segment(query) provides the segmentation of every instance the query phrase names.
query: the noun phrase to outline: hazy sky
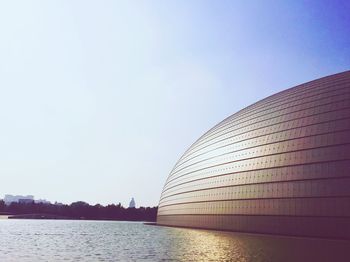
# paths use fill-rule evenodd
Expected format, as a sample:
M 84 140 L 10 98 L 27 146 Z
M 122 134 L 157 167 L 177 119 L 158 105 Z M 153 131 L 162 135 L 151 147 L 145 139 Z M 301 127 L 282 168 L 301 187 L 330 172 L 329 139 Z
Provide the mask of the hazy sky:
M 188 1 L 30 1 L 0 1 L 0 197 L 5 194 L 32 194 L 39 198 L 68 203 L 79 200 L 103 204 L 120 202 L 126 206 L 131 197 L 135 197 L 137 205 L 157 205 L 163 185 L 174 164 L 186 149 L 201 135 L 219 121 L 246 106 L 276 92 L 316 78 L 350 69 L 350 1 Z

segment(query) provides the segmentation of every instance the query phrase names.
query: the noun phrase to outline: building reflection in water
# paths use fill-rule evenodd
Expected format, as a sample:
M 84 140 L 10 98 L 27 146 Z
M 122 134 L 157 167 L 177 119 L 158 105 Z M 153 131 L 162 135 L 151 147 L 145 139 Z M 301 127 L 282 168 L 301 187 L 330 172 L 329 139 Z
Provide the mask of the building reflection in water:
M 290 237 L 261 235 L 201 230 L 189 229 L 172 228 L 170 235 L 175 235 L 169 251 L 173 254 L 169 255 L 176 261 L 226 261 L 249 262 L 261 262 L 265 261 L 278 262 L 282 261 L 286 262 L 291 261 L 305 262 L 316 261 L 320 262 L 325 261 L 350 261 L 350 241 L 319 239 Z

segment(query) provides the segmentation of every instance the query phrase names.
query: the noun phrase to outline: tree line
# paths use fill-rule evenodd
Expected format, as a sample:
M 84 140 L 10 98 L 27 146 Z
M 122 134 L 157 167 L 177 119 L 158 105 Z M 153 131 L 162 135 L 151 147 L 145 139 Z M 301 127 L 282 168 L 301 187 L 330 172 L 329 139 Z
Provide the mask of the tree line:
M 105 206 L 99 204 L 91 205 L 82 201 L 74 202 L 69 205 L 65 204 L 53 204 L 35 203 L 34 201 L 31 203 L 20 203 L 14 202 L 8 205 L 5 204 L 3 200 L 0 200 L 0 213 L 15 215 L 19 215 L 18 218 L 24 218 L 28 217 L 33 218 L 52 218 L 75 219 L 104 220 L 113 220 L 136 221 L 147 221 L 152 222 L 156 221 L 157 211 L 157 207 L 124 208 L 120 203 L 118 205 L 112 204 Z

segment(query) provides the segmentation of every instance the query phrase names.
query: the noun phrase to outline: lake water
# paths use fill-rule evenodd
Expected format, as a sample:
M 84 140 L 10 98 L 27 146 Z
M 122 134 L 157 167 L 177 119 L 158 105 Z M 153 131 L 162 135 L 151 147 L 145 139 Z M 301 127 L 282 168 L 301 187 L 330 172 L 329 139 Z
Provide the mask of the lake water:
M 281 237 L 234 233 L 199 230 L 153 226 L 130 222 L 49 220 L 0 220 L 0 262 L 13 261 L 134 261 L 239 261 L 249 262 L 270 261 L 275 262 L 298 261 L 342 261 L 346 262 L 350 261 L 350 241 L 338 241 Z

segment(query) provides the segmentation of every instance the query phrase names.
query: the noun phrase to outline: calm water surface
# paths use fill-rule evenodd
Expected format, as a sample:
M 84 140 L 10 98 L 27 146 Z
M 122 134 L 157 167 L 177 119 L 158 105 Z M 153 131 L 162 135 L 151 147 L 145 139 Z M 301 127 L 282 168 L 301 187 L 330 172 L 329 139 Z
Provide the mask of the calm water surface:
M 138 261 L 250 261 L 254 262 L 265 261 L 342 261 L 346 262 L 350 261 L 350 241 L 337 241 L 279 237 L 197 230 L 143 225 L 142 223 L 98 221 L 33 220 L 0 220 L 0 262 L 13 261 Z

